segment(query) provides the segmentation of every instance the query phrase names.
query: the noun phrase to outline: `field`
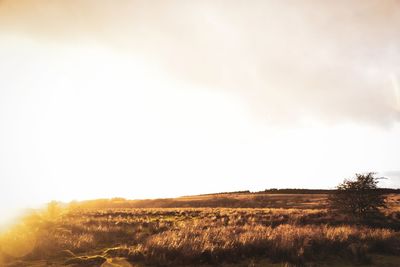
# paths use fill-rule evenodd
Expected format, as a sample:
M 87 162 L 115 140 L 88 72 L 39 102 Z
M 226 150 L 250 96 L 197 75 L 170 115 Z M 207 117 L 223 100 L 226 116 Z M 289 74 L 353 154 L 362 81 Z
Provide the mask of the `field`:
M 389 207 L 381 216 L 370 220 L 366 223 L 341 214 L 332 214 L 326 210 L 326 194 L 247 194 L 243 193 L 199 196 L 170 199 L 131 201 L 121 199 L 101 200 L 73 203 L 68 205 L 50 204 L 46 210 L 33 212 L 21 219 L 19 223 L 0 236 L 0 266 L 6 266 L 199 266 L 394 266 L 400 266 L 400 233 L 400 195 L 387 195 L 387 202 Z

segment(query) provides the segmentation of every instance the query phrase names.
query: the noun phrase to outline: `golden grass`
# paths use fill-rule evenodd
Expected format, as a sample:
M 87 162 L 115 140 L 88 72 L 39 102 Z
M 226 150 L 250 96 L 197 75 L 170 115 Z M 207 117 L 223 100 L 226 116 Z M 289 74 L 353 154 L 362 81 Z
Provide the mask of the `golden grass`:
M 340 257 L 352 263 L 369 263 L 372 259 L 370 254 L 398 254 L 400 250 L 400 213 L 395 206 L 398 196 L 390 196 L 393 206 L 385 215 L 366 225 L 340 214 L 331 214 L 326 209 L 271 208 L 89 208 L 85 206 L 62 209 L 53 206 L 49 211 L 29 215 L 7 232 L 0 235 L 0 264 L 40 264 L 44 262 L 58 266 L 64 263 L 77 266 L 90 266 L 91 261 L 111 266 L 117 261 L 131 264 L 175 266 L 182 265 L 199 265 L 236 264 L 244 261 L 268 259 L 273 262 L 284 262 L 299 266 L 324 262 Z

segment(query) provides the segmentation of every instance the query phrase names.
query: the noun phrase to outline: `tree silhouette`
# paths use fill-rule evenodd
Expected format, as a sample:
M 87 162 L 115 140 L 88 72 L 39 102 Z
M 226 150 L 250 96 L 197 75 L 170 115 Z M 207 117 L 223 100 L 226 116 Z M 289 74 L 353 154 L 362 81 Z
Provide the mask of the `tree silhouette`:
M 386 208 L 385 197 L 381 191 L 377 188 L 378 179 L 373 172 L 370 172 L 365 174 L 356 174 L 355 180 L 349 180 L 345 179 L 343 183 L 339 184 L 336 191 L 333 193 L 328 198 L 331 210 L 335 210 L 343 213 L 352 214 L 359 218 L 364 218 L 368 215 L 378 213 L 380 208 Z

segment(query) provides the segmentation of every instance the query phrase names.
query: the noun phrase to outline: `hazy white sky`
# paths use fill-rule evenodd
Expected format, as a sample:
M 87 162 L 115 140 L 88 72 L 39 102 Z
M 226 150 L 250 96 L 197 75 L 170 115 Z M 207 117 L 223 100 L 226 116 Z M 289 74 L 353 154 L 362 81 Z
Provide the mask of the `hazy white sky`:
M 390 177 L 385 186 L 400 187 L 400 64 L 400 1 L 211 1 L 44 1 L 2 0 L 0 4 L 0 185 L 1 213 L 14 208 L 46 202 L 52 199 L 68 200 L 120 196 L 130 198 L 162 197 L 235 190 L 261 190 L 272 187 L 331 188 L 356 172 L 375 171 Z

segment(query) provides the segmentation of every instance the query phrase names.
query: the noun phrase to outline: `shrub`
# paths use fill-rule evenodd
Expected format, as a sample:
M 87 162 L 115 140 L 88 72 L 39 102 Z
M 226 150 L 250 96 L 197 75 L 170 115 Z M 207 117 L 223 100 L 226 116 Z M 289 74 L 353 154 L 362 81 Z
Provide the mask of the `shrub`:
M 364 218 L 371 214 L 375 214 L 378 213 L 380 208 L 385 208 L 385 197 L 377 187 L 378 179 L 374 177 L 375 173 L 370 173 L 364 174 L 356 174 L 356 178 L 353 180 L 346 180 L 337 186 L 337 190 L 329 196 L 330 209 L 344 213 L 355 215 L 358 218 Z

